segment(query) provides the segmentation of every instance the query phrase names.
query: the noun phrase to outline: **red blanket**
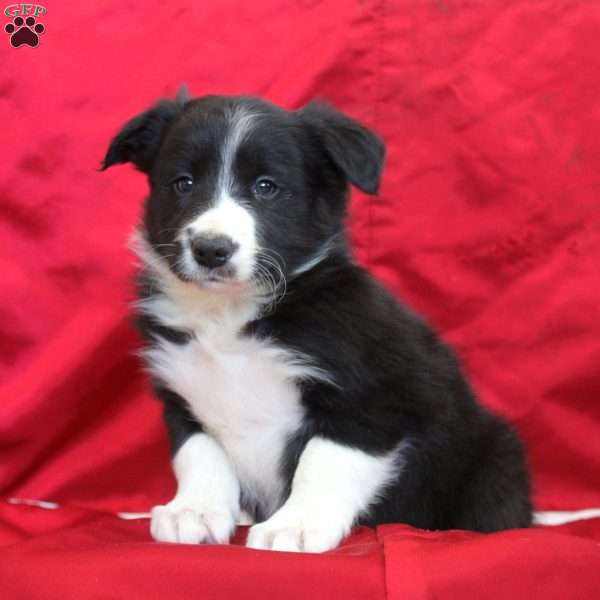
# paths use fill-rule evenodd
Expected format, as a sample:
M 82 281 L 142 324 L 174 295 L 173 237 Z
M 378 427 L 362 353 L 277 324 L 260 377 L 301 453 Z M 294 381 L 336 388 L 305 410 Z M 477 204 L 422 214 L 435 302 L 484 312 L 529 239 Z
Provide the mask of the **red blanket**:
M 483 402 L 511 419 L 525 439 L 534 480 L 536 508 L 570 510 L 600 506 L 600 40 L 600 3 L 589 1 L 430 0 L 284 1 L 116 2 L 48 2 L 35 18 L 45 27 L 37 46 L 10 46 L 11 34 L 1 31 L 0 114 L 3 129 L 0 166 L 0 544 L 1 598 L 257 598 L 597 598 L 600 594 L 600 519 L 491 535 L 417 531 L 400 524 L 355 531 L 340 549 L 321 556 L 251 551 L 243 548 L 244 528 L 231 546 L 171 546 L 151 542 L 147 521 L 119 519 L 117 511 L 145 511 L 173 494 L 165 433 L 135 352 L 140 342 L 129 323 L 133 260 L 124 243 L 138 216 L 147 183 L 128 166 L 103 175 L 96 170 L 110 138 L 125 120 L 186 80 L 193 93 L 253 93 L 293 108 L 318 95 L 374 127 L 388 143 L 389 159 L 379 199 L 354 194 L 350 222 L 358 258 L 389 287 L 427 317 L 456 348 Z M 43 508 L 14 503 L 27 498 L 57 502 Z

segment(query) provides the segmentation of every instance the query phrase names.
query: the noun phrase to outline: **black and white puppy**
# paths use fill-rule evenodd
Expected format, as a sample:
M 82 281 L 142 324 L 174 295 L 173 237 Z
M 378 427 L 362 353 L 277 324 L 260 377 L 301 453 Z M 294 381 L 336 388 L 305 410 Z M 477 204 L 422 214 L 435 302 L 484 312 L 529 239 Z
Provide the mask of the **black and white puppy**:
M 152 510 L 151 532 L 156 541 L 227 543 L 243 509 L 257 521 L 249 532 L 247 545 L 253 548 L 320 552 L 336 547 L 354 524 L 401 522 L 428 529 L 462 528 L 487 532 L 531 524 L 530 489 L 522 446 L 511 427 L 477 403 L 452 353 L 422 320 L 406 309 L 351 259 L 344 224 L 350 183 L 370 194 L 376 194 L 384 160 L 384 145 L 376 134 L 324 104 L 312 103 L 297 111 L 287 111 L 257 98 L 209 96 L 192 100 L 181 94 L 175 101 L 164 100 L 127 123 L 111 143 L 102 168 L 129 161 L 148 176 L 151 190 L 137 237 L 138 252 L 144 265 L 140 280 L 139 322 L 147 343 L 144 355 L 158 394 L 164 405 L 178 487 L 174 500 Z

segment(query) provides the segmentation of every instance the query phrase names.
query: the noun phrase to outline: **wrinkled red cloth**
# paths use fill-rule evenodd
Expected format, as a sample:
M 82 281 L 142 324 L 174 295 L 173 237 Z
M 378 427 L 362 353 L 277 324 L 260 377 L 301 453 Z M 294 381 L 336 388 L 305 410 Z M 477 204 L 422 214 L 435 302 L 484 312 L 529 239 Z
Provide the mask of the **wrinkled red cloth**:
M 0 585 L 2 598 L 286 598 L 598 598 L 600 587 L 600 518 L 567 525 L 487 535 L 459 532 L 421 532 L 400 524 L 356 531 L 340 549 L 321 556 L 260 552 L 243 549 L 244 528 L 231 546 L 177 546 L 152 543 L 146 521 L 119 521 L 116 511 L 145 511 L 173 494 L 165 432 L 135 352 L 141 342 L 129 323 L 134 262 L 125 241 L 138 218 L 147 183 L 128 166 L 102 173 L 96 171 L 111 136 L 129 118 L 186 81 L 193 94 L 251 92 L 293 109 L 318 95 L 377 129 L 389 146 L 387 169 L 379 198 L 353 194 L 350 221 L 357 256 L 382 282 L 428 318 L 457 350 L 482 402 L 511 419 L 527 443 L 538 509 L 578 509 L 600 505 L 600 37 L 600 3 L 583 1 L 351 0 L 152 2 L 109 0 L 101 3 L 49 2 L 37 20 L 46 27 L 38 47 L 10 47 L 8 34 L 1 32 L 0 117 L 3 125 L 0 168 Z M 6 503 L 11 496 L 59 502 L 55 510 Z

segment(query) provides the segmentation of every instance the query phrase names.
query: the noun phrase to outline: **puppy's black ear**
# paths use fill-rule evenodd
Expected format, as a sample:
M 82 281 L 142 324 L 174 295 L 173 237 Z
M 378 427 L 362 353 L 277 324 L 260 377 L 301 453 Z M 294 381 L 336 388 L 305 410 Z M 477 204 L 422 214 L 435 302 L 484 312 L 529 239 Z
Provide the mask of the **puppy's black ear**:
M 182 83 L 176 95 L 176 100 L 175 100 L 177 104 L 183 107 L 186 103 L 190 101 L 191 99 L 189 92 L 189 89 L 186 83 Z
M 130 162 L 143 172 L 149 174 L 163 137 L 168 127 L 182 111 L 183 105 L 183 94 L 179 94 L 177 101 L 163 100 L 150 109 L 128 121 L 114 138 L 111 143 L 101 166 L 100 170 L 104 170 L 115 164 Z
M 351 183 L 363 191 L 370 194 L 376 194 L 378 190 L 385 157 L 385 146 L 382 140 L 374 133 L 353 119 L 339 112 L 328 105 L 317 102 L 311 102 L 298 112 L 301 121 L 311 127 L 321 141 L 334 164 L 340 169 Z

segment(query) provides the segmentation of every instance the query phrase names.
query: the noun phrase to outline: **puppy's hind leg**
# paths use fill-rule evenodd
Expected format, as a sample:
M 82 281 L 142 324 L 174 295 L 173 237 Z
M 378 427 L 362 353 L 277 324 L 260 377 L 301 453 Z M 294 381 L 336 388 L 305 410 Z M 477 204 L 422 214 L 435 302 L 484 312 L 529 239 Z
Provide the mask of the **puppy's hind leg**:
M 505 422 L 495 417 L 490 422 L 480 444 L 474 451 L 478 452 L 477 469 L 471 474 L 460 495 L 461 499 L 456 522 L 452 524 L 453 528 L 467 529 L 483 532 L 491 532 L 508 529 L 529 527 L 533 516 L 530 494 L 530 484 L 523 447 L 517 436 Z

